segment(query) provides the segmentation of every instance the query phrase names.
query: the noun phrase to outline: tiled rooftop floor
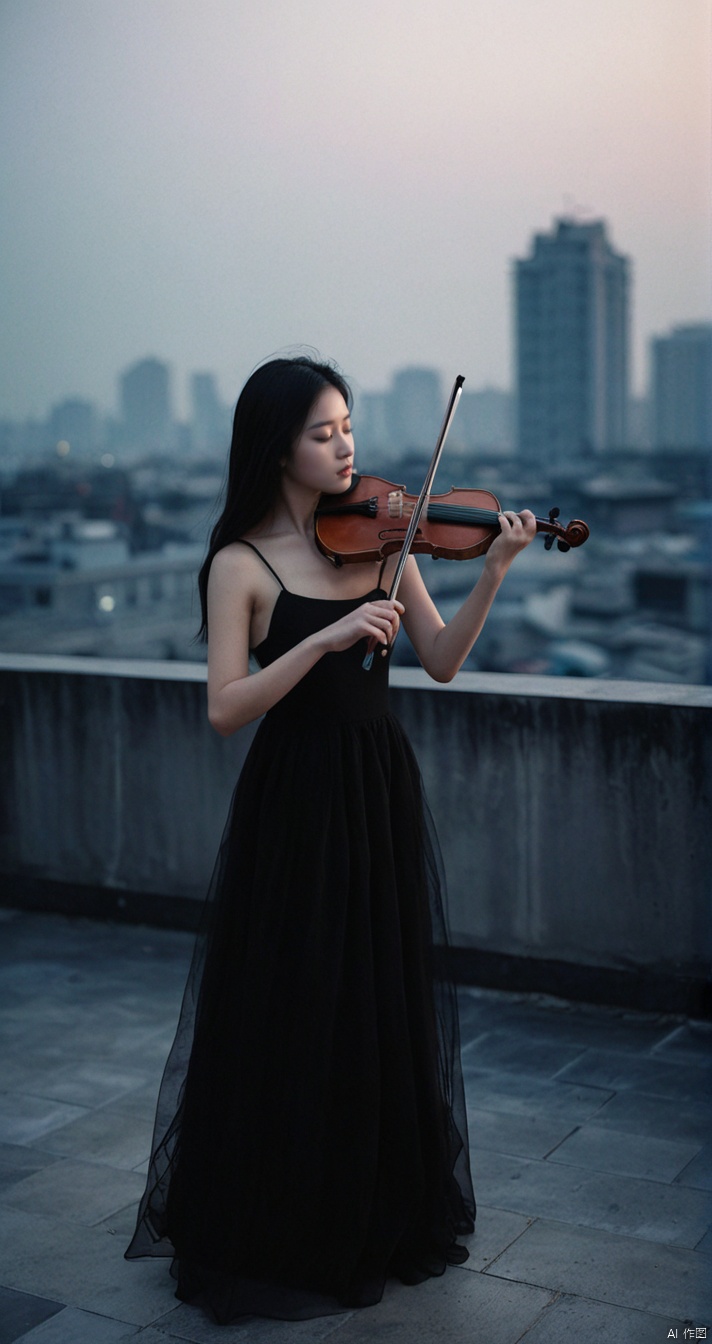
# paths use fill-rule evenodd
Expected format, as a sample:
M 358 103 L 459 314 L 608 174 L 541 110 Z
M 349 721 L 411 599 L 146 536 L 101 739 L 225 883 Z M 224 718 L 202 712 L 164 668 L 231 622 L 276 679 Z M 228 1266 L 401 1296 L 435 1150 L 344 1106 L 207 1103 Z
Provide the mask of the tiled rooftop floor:
M 364 1311 L 295 1323 L 251 1319 L 221 1330 L 198 1310 L 176 1303 L 165 1261 L 124 1262 L 151 1136 L 154 1097 L 174 1027 L 191 945 L 190 935 L 0 910 L 0 1019 L 4 1044 L 0 1078 L 0 1344 L 103 1344 L 241 1340 L 257 1344 L 311 1344 L 315 1341 L 465 1344 L 656 1344 L 668 1339 L 712 1338 L 712 1147 L 710 1117 L 712 1027 L 706 1024 L 476 990 L 462 990 L 463 1061 L 470 1108 L 470 1132 L 479 1214 L 467 1264 L 414 1289 L 390 1284 L 382 1304 Z

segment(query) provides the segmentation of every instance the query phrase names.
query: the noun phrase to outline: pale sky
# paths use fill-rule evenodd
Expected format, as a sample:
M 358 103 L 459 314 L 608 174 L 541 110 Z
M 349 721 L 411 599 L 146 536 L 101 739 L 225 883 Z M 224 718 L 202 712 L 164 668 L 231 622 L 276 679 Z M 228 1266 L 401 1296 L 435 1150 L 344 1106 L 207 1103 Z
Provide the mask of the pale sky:
M 190 371 L 213 370 L 229 403 L 254 365 L 273 352 L 306 344 L 335 359 L 362 389 L 385 387 L 394 369 L 416 362 L 440 369 L 447 383 L 463 372 L 469 389 L 512 383 L 511 274 L 513 258 L 527 254 L 532 234 L 563 214 L 607 219 L 615 247 L 633 258 L 634 382 L 645 385 L 649 336 L 682 321 L 709 320 L 711 308 L 711 136 L 712 0 L 350 0 L 0 0 L 0 280 L 4 318 L 0 370 L 0 416 L 46 415 L 52 403 L 74 394 L 115 409 L 117 373 L 141 357 L 153 354 L 171 363 L 178 410 L 185 410 L 184 388 Z

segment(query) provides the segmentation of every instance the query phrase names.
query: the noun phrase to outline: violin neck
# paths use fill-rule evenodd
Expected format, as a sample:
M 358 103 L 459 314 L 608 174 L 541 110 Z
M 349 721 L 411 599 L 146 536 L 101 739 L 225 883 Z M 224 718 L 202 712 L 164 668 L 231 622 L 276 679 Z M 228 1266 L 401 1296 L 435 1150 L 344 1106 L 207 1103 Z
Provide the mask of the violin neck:
M 468 506 L 433 502 L 428 505 L 427 512 L 427 518 L 432 521 L 473 526 L 496 526 L 499 515 L 497 511 L 489 509 L 484 509 Z

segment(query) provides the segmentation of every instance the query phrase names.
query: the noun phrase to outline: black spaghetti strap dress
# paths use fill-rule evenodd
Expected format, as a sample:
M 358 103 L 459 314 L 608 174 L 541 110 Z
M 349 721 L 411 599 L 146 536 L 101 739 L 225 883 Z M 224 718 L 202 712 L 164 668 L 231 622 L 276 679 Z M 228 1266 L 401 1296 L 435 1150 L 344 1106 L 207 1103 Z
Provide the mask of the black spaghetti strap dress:
M 377 656 L 370 672 L 363 671 L 364 640 L 345 652 L 326 654 L 263 719 L 237 784 L 205 908 L 174 1042 L 162 1080 L 147 1184 L 127 1257 L 170 1256 L 179 1299 L 200 1304 L 222 1325 L 247 1314 L 298 1320 L 379 1302 L 389 1276 L 413 1285 L 468 1257 L 456 1237 L 473 1231 L 475 1206 L 471 1182 L 455 991 L 440 973 L 439 947 L 446 941 L 439 860 L 412 749 L 388 707 L 388 660 Z M 262 666 L 366 600 L 311 599 L 290 592 L 281 585 L 267 638 L 253 651 Z

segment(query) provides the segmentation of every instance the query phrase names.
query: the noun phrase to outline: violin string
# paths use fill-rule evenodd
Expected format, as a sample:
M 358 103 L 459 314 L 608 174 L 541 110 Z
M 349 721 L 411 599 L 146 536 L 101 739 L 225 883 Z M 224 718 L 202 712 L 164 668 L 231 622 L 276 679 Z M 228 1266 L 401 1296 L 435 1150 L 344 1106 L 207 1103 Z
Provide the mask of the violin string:
M 496 511 L 456 505 L 432 504 L 428 507 L 427 514 L 428 518 L 436 521 L 458 523 L 473 525 L 492 525 L 497 522 L 499 515 Z

